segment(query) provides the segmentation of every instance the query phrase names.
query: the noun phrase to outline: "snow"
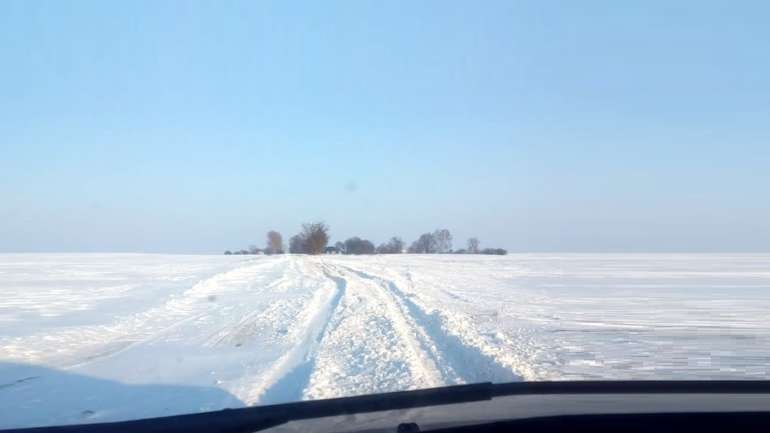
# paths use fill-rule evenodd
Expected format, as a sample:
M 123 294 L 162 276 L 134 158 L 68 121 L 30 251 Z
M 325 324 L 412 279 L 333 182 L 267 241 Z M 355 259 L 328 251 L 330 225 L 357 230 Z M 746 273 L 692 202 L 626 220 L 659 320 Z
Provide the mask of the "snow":
M 383 256 L 199 256 L 128 254 L 0 254 L 0 428 L 111 421 L 307 399 L 323 398 L 481 381 L 593 379 L 770 379 L 770 255 L 728 254 L 521 254 L 505 256 L 405 255 Z

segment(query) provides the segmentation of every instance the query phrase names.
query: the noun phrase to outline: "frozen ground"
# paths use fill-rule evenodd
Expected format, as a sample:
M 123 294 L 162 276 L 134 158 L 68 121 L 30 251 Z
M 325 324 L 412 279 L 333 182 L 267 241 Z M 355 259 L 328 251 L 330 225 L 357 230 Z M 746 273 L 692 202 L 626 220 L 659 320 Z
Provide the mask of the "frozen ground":
M 0 255 L 0 427 L 108 421 L 295 400 L 321 398 L 479 381 L 591 379 L 665 379 L 770 378 L 770 255 L 588 255 L 430 256 L 308 257 L 120 255 L 116 254 Z

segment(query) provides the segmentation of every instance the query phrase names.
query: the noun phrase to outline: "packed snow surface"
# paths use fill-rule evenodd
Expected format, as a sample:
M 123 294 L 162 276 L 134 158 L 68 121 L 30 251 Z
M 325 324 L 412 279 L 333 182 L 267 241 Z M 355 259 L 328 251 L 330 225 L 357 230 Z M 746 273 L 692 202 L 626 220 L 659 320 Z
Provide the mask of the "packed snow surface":
M 0 428 L 121 420 L 262 404 L 486 381 L 593 379 L 770 379 L 770 255 L 544 254 L 498 256 L 422 255 L 364 256 L 184 256 L 128 254 L 0 254 Z

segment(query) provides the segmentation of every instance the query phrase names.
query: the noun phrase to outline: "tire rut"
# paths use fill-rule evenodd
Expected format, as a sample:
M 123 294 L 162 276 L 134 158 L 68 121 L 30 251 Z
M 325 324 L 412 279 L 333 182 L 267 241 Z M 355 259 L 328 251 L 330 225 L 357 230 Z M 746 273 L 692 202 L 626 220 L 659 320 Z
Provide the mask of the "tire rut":
M 319 355 L 304 398 L 326 398 L 371 392 L 379 392 L 436 386 L 443 384 L 444 379 L 429 352 L 424 349 L 412 323 L 403 314 L 396 302 L 373 281 L 361 278 L 357 275 L 338 265 L 325 263 L 328 277 L 345 284 L 347 289 L 338 309 L 333 317 L 318 351 Z
M 261 385 L 253 389 L 246 398 L 246 404 L 271 404 L 292 401 L 301 400 L 310 380 L 311 375 L 314 371 L 317 351 L 329 329 L 332 320 L 346 291 L 347 284 L 344 279 L 335 277 L 329 274 L 327 269 L 321 264 L 321 270 L 326 277 L 334 283 L 332 292 L 324 294 L 319 292 L 319 297 L 306 308 L 316 309 L 303 324 L 303 330 L 301 336 L 293 347 L 276 362 L 264 376 Z
M 479 382 L 486 381 L 502 382 L 519 381 L 523 378 L 510 366 L 506 365 L 483 351 L 482 347 L 466 343 L 461 337 L 447 330 L 441 314 L 437 311 L 427 312 L 398 287 L 394 281 L 347 266 L 342 267 L 362 278 L 377 281 L 381 288 L 391 296 L 400 307 L 404 316 L 410 317 L 416 328 L 416 333 L 422 336 L 423 347 L 427 347 L 436 364 L 440 366 L 445 379 L 446 384 Z

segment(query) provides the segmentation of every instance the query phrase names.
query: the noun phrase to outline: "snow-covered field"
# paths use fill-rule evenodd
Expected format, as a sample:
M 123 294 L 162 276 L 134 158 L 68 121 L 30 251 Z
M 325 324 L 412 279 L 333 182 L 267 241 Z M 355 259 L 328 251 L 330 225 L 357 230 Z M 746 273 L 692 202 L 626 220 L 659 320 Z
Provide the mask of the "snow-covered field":
M 504 256 L 427 256 L 411 255 L 352 257 L 328 256 L 184 256 L 129 254 L 0 254 L 0 427 L 107 421 L 280 402 L 483 381 L 590 379 L 681 379 L 770 378 L 770 255 L 537 254 Z

